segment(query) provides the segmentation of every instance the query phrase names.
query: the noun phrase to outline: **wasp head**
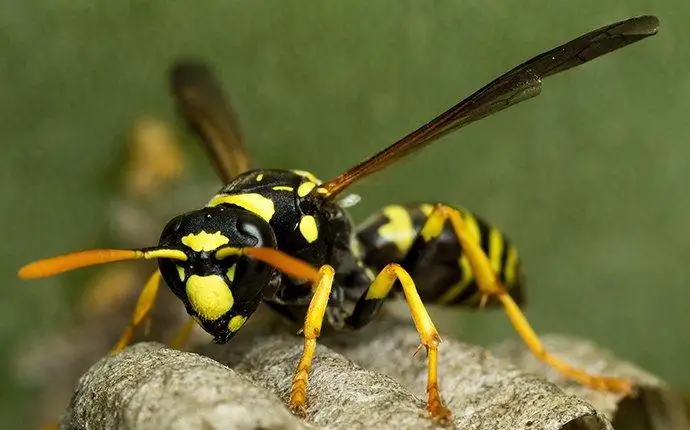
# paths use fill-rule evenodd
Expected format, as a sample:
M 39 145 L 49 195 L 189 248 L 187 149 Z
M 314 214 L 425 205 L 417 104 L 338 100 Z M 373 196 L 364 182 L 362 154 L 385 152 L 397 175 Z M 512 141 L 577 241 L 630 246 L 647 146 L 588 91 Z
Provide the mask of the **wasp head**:
M 159 248 L 180 250 L 187 256 L 186 260 L 158 258 L 161 275 L 177 297 L 183 301 L 189 314 L 208 332 L 214 336 L 214 342 L 226 343 L 242 326 L 247 319 L 257 308 L 266 287 L 276 281 L 277 271 L 268 264 L 242 254 L 238 249 L 253 247 L 276 247 L 276 238 L 270 226 L 264 219 L 240 207 L 229 205 L 219 205 L 186 213 L 175 218 L 168 223 L 161 234 Z

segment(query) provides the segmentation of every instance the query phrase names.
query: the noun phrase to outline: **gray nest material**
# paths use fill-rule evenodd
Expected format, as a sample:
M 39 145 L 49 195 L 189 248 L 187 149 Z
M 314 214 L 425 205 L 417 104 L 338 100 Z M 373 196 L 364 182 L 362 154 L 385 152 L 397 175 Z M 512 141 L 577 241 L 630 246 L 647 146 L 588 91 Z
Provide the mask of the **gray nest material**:
M 411 323 L 383 317 L 358 333 L 325 333 L 320 342 L 309 381 L 309 405 L 306 421 L 293 416 L 284 405 L 289 393 L 291 378 L 301 350 L 302 339 L 287 331 L 285 325 L 270 320 L 248 325 L 231 344 L 203 346 L 199 354 L 176 351 L 154 343 L 138 343 L 115 356 L 103 358 L 82 377 L 62 423 L 63 429 L 295 429 L 318 428 L 341 429 L 424 429 L 441 428 L 425 416 L 425 391 L 426 373 L 424 351 L 412 358 L 420 340 Z M 591 371 L 604 371 L 608 374 L 632 377 L 642 385 L 639 399 L 624 399 L 614 394 L 597 392 L 566 382 L 529 357 L 522 347 L 507 344 L 497 347 L 494 355 L 483 348 L 448 339 L 441 343 L 439 361 L 441 390 L 459 429 L 542 429 L 595 430 L 612 429 L 611 419 L 617 430 L 638 429 L 689 429 L 681 403 L 661 381 L 583 340 L 551 336 L 546 344 L 560 356 Z

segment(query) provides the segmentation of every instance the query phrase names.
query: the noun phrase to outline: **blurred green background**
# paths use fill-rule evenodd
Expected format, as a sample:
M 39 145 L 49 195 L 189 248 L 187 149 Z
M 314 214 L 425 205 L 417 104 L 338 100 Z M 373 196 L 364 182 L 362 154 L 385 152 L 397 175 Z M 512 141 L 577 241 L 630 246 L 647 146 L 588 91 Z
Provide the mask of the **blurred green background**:
M 148 114 L 175 121 L 164 71 L 176 57 L 190 54 L 212 61 L 239 112 L 248 144 L 257 166 L 310 169 L 326 180 L 422 123 L 521 61 L 599 26 L 638 14 L 657 14 L 661 21 L 661 34 L 547 81 L 540 97 L 468 127 L 352 189 L 364 197 L 352 211 L 358 220 L 385 203 L 424 200 L 443 200 L 464 205 L 499 225 L 520 247 L 529 284 L 529 316 L 538 332 L 564 332 L 589 337 L 683 389 L 690 390 L 688 330 L 690 294 L 690 186 L 690 125 L 690 57 L 687 1 L 568 2 L 443 1 L 257 2 L 246 1 L 158 2 L 4 1 L 0 22 L 0 117 L 3 245 L 0 266 L 3 282 L 0 310 L 1 361 L 0 428 L 16 428 L 31 411 L 36 389 L 16 379 L 16 351 L 29 337 L 54 331 L 70 322 L 70 304 L 78 286 L 94 269 L 27 284 L 16 280 L 16 268 L 32 259 L 70 250 L 109 245 L 101 242 L 122 156 L 123 135 L 137 117 Z M 503 314 L 491 312 L 478 315 L 457 314 L 453 327 L 464 339 L 486 343 L 515 335 Z M 194 160 L 194 180 L 212 182 L 215 174 L 199 149 L 188 139 L 187 151 Z

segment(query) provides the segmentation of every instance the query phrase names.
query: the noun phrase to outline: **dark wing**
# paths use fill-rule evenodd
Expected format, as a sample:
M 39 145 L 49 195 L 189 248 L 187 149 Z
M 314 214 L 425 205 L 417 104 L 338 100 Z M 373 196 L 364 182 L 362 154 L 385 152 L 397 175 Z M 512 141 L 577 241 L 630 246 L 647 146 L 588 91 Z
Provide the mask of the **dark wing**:
M 181 61 L 174 64 L 170 71 L 170 80 L 171 90 L 176 100 L 180 113 L 188 123 L 192 130 L 196 132 L 203 142 L 220 178 L 226 183 L 239 174 L 249 169 L 250 159 L 244 147 L 241 133 L 237 117 L 221 88 L 208 66 L 203 63 L 195 61 Z
M 606 26 L 588 33 L 529 60 L 497 78 L 470 96 L 424 125 L 371 157 L 321 186 L 328 191 L 327 196 L 332 197 L 340 193 L 354 182 L 382 169 L 448 133 L 494 113 L 538 95 L 541 90 L 541 79 L 585 63 L 598 57 L 655 34 L 658 32 L 659 20 L 653 16 L 640 16 Z

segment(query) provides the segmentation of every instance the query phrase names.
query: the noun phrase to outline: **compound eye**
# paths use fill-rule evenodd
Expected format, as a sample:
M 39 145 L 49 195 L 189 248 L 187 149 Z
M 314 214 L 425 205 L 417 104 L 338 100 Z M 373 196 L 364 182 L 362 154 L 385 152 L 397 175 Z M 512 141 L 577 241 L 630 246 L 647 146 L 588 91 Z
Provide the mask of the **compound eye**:
M 248 246 L 258 247 L 269 246 L 273 245 L 271 228 L 266 222 L 253 216 L 241 216 L 237 221 L 237 231 L 244 236 L 249 243 Z
M 258 247 L 263 246 L 263 239 L 258 228 L 255 224 L 251 223 L 240 223 L 238 226 L 238 230 L 253 240 L 252 246 Z
M 168 222 L 162 231 L 161 236 L 161 242 L 172 235 L 175 235 L 180 229 L 184 215 L 178 215 Z

